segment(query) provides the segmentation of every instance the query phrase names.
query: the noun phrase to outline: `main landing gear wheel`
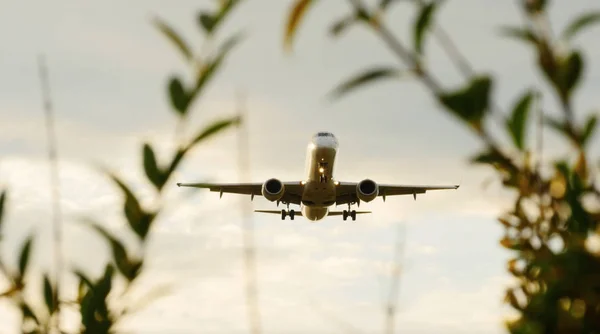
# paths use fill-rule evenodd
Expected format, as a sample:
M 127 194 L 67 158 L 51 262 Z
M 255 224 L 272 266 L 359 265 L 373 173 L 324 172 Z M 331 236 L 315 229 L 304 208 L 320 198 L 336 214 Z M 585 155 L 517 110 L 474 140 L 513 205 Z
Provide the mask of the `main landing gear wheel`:
M 343 220 L 346 221 L 349 216 L 351 217 L 354 222 L 356 219 L 356 211 L 354 210 L 348 211 L 350 210 L 343 210 Z
M 286 216 L 289 216 L 290 218 L 290 220 L 294 220 L 295 214 L 295 210 L 291 209 L 293 210 L 285 211 L 287 210 L 281 210 L 281 220 L 285 220 Z

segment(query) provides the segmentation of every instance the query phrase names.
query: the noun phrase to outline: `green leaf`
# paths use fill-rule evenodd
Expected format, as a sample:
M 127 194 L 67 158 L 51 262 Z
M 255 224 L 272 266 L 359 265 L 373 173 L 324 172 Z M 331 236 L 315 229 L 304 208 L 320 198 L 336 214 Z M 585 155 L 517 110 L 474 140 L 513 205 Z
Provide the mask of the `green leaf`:
M 137 277 L 141 268 L 141 261 L 133 261 L 128 258 L 127 252 L 123 244 L 119 241 L 112 235 L 106 230 L 97 224 L 91 224 L 91 227 L 95 230 L 108 241 L 112 249 L 113 258 L 117 267 L 124 277 L 131 281 Z
M 483 118 L 489 106 L 489 98 L 492 85 L 492 79 L 488 76 L 479 76 L 474 78 L 471 82 L 461 89 L 451 92 L 439 95 L 440 102 L 456 116 L 466 122 L 476 130 L 481 132 L 481 126 Z
M 333 98 L 339 98 L 343 95 L 348 93 L 363 85 L 373 82 L 377 80 L 389 78 L 397 78 L 401 76 L 402 72 L 398 69 L 394 67 L 376 67 L 363 72 L 349 79 L 334 89 L 329 95 Z
M 170 80 L 169 85 L 169 92 L 170 98 L 172 105 L 179 114 L 180 116 L 184 116 L 187 112 L 190 101 L 191 100 L 186 91 L 181 81 L 177 77 L 173 76 Z
M 124 212 L 131 228 L 142 240 L 145 240 L 150 228 L 152 222 L 156 214 L 146 212 L 143 210 L 138 200 L 129 188 L 116 176 L 107 172 L 109 176 L 120 188 L 123 192 L 125 196 Z
M 7 191 L 5 190 L 4 189 L 0 195 L 0 239 L 1 237 L 1 233 L 3 225 L 2 222 L 3 222 L 4 210 L 4 206 L 6 201 L 6 197 Z
M 509 37 L 518 39 L 524 41 L 529 42 L 534 45 L 538 45 L 538 39 L 534 32 L 529 29 L 524 28 L 512 27 L 502 27 L 500 30 L 500 34 Z
M 45 302 L 48 310 L 51 315 L 56 311 L 56 304 L 55 302 L 56 300 L 54 291 L 47 275 L 44 275 L 44 288 L 43 290 Z
M 284 48 L 290 52 L 292 46 L 293 40 L 295 36 L 299 25 L 303 18 L 306 14 L 309 7 L 315 2 L 312 0 L 296 0 L 293 4 L 287 19 L 284 36 Z
M 26 270 L 29 262 L 32 244 L 33 240 L 33 236 L 29 236 L 24 243 L 20 253 L 19 260 L 19 281 L 25 276 Z
M 335 37 L 337 37 L 350 26 L 354 23 L 358 21 L 356 15 L 348 15 L 343 17 L 338 20 L 331 26 L 330 30 L 330 34 Z
M 414 0 L 380 0 L 379 5 L 380 6 L 378 6 L 381 11 L 384 11 L 388 9 L 390 5 L 400 2 L 411 2 Z
M 418 54 L 422 54 L 423 50 L 423 41 L 424 35 L 429 28 L 431 24 L 432 17 L 434 13 L 441 1 L 433 1 L 425 5 L 421 6 L 417 19 L 414 25 L 414 46 L 415 50 Z
M 533 14 L 533 15 L 541 13 L 545 8 L 547 4 L 547 0 L 526 0 L 528 1 L 523 1 L 524 8 L 529 14 Z
M 578 51 L 573 51 L 565 61 L 561 63 L 560 72 L 560 81 L 561 93 L 567 98 L 571 96 L 573 92 L 580 80 L 584 65 L 581 55 Z
M 204 128 L 198 135 L 196 135 L 189 146 L 189 148 L 213 136 L 231 126 L 240 124 L 241 120 L 242 119 L 238 116 L 231 118 L 217 121 Z
M 23 320 L 27 320 L 28 319 L 33 320 L 38 326 L 40 323 L 39 318 L 36 316 L 32 309 L 24 300 L 19 303 L 19 307 L 23 315 Z
M 107 263 L 103 277 L 91 285 L 81 302 L 80 312 L 81 316 L 81 322 L 85 329 L 85 333 L 108 333 L 113 323 L 108 310 L 106 299 L 112 288 L 112 278 L 114 274 L 114 267 Z M 80 280 L 89 284 L 89 280 L 83 276 L 79 276 Z
M 507 127 L 515 145 L 518 149 L 523 150 L 524 148 L 524 137 L 525 127 L 528 115 L 530 110 L 531 102 L 533 98 L 533 92 L 527 91 L 522 95 L 514 106 L 511 117 L 507 121 Z
M 227 0 L 225 1 L 221 1 L 221 6 L 219 10 L 214 14 L 206 12 L 201 12 L 198 16 L 198 21 L 204 30 L 207 35 L 215 34 L 217 28 L 224 20 L 227 16 L 240 1 L 238 0 Z
M 217 21 L 214 15 L 206 12 L 201 12 L 198 17 L 198 20 L 200 24 L 204 29 L 207 34 L 211 34 L 213 30 L 213 29 L 216 25 Z
M 565 123 L 558 120 L 554 118 L 549 116 L 545 116 L 543 120 L 545 124 L 549 126 L 553 129 L 562 134 L 568 136 L 568 131 Z
M 589 12 L 584 14 L 580 16 L 576 19 L 571 22 L 563 32 L 562 37 L 564 40 L 568 40 L 572 38 L 579 32 L 583 29 L 591 25 L 600 21 L 600 14 L 599 10 L 594 12 Z
M 155 186 L 159 190 L 161 190 L 165 183 L 165 177 L 158 166 L 155 154 L 149 143 L 145 143 L 143 147 L 143 151 L 144 169 L 146 174 L 148 178 Z
M 190 61 L 193 59 L 193 55 L 190 49 L 184 41 L 169 25 L 158 18 L 154 18 L 153 21 L 154 25 L 175 45 L 185 58 L 186 60 Z
M 582 146 L 584 146 L 588 143 L 590 138 L 593 136 L 594 132 L 596 129 L 597 119 L 597 115 L 593 114 L 595 115 L 590 115 L 583 130 L 581 137 L 581 142 Z

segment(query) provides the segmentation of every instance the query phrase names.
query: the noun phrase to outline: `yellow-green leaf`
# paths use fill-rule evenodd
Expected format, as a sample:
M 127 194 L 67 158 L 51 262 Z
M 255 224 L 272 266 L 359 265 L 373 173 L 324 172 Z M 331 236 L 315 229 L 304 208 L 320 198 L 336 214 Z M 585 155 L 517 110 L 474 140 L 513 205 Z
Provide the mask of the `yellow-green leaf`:
M 288 16 L 285 28 L 284 39 L 284 46 L 287 50 L 291 50 L 291 47 L 298 28 L 301 21 L 306 14 L 308 9 L 313 3 L 316 0 L 296 0 L 293 4 L 290 12 Z
M 501 35 L 517 39 L 528 42 L 534 45 L 538 45 L 538 39 L 534 32 L 529 29 L 525 28 L 511 27 L 501 27 L 500 30 Z
M 378 67 L 367 70 L 356 75 L 350 78 L 343 83 L 338 86 L 329 94 L 331 98 L 339 98 L 344 95 L 366 84 L 372 83 L 378 80 L 385 79 L 398 78 L 405 72 L 403 72 L 397 68 L 389 66 L 390 67 Z
M 584 147 L 589 141 L 589 140 L 593 135 L 596 129 L 597 120 L 597 116 L 597 114 L 590 115 L 583 130 L 581 137 L 581 143 Z
M 209 125 L 205 128 L 197 135 L 194 138 L 189 146 L 195 145 L 207 139 L 233 125 L 240 124 L 241 118 L 237 116 L 232 118 L 217 121 Z
M 186 60 L 190 61 L 194 58 L 191 50 L 184 40 L 180 37 L 178 33 L 173 30 L 167 23 L 156 17 L 153 20 L 154 25 L 174 44 L 185 58 Z

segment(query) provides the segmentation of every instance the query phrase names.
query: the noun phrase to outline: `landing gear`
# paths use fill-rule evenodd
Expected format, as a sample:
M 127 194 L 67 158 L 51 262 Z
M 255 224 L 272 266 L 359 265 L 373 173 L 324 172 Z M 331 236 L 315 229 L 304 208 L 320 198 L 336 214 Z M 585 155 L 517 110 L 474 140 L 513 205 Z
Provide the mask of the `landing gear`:
M 295 210 L 291 209 L 293 210 L 286 211 L 288 210 L 281 210 L 281 220 L 285 220 L 286 216 L 289 216 L 290 218 L 290 220 L 294 220 L 295 214 Z
M 343 210 L 342 217 L 343 215 L 343 220 L 346 221 L 349 216 L 351 217 L 354 222 L 356 219 L 356 211 L 354 210 Z

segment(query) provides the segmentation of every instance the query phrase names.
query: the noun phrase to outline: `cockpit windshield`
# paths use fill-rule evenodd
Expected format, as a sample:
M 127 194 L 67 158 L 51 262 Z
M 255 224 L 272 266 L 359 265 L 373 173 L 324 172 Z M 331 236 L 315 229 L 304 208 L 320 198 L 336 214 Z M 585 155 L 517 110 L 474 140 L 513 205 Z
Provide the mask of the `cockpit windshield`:
M 319 137 L 334 137 L 332 133 L 328 132 L 318 132 L 317 135 Z

